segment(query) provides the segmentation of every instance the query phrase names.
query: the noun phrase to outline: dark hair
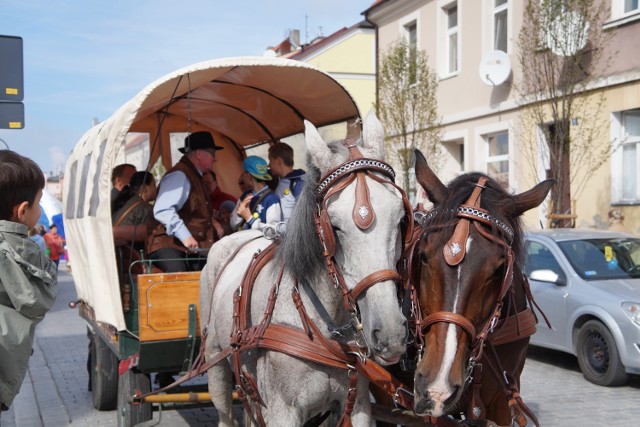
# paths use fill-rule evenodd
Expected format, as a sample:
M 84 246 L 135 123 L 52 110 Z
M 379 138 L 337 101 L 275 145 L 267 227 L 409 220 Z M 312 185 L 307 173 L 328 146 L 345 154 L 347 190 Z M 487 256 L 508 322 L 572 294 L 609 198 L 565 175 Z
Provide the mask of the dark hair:
M 281 158 L 286 166 L 292 167 L 294 164 L 294 153 L 292 147 L 285 143 L 281 142 L 277 142 L 269 147 L 268 152 L 269 156 Z
M 115 183 L 116 178 L 121 177 L 125 174 L 126 167 L 127 168 L 133 168 L 135 171 L 136 167 L 134 165 L 126 163 L 124 163 L 114 167 L 112 171 L 111 180 L 112 184 L 116 184 Z
M 143 185 L 150 185 L 154 181 L 154 177 L 152 173 L 148 171 L 140 171 L 133 174 L 129 183 L 129 184 L 122 188 L 120 192 L 113 202 L 112 213 L 116 212 L 125 205 L 128 200 L 135 195 L 139 195 L 141 189 Z
M 140 190 L 143 185 L 151 185 L 154 181 L 154 177 L 152 173 L 148 171 L 141 171 L 133 174 L 131 179 L 129 183 L 129 187 L 133 192 L 135 194 L 139 193 Z
M 14 207 L 25 201 L 32 205 L 39 191 L 43 189 L 45 185 L 45 180 L 43 172 L 35 162 L 10 150 L 0 150 L 0 195 L 0 219 L 8 220 L 12 219 Z

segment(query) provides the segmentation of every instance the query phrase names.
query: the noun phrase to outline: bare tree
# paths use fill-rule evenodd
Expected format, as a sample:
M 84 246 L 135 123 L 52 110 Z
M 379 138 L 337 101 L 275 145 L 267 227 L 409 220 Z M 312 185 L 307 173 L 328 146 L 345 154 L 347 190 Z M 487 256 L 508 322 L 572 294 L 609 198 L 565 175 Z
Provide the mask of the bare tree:
M 378 81 L 378 98 L 377 113 L 387 132 L 387 153 L 402 178 L 402 186 L 413 199 L 416 195 L 415 180 L 413 176 L 413 150 L 418 149 L 423 152 L 431 167 L 437 170 L 441 162 L 442 155 L 440 121 L 437 108 L 437 74 L 429 67 L 426 53 L 409 44 L 404 38 L 394 42 L 382 53 L 377 77 Z
M 608 12 L 604 1 L 582 0 L 529 0 L 525 8 L 523 23 L 518 40 L 519 61 L 522 72 L 521 83 L 517 85 L 521 101 L 522 139 L 525 158 L 535 171 L 541 163 L 545 167 L 547 176 L 556 179 L 556 185 L 551 194 L 550 218 L 555 218 L 554 226 L 565 227 L 573 226 L 572 200 L 578 197 L 584 189 L 589 179 L 610 157 L 613 147 L 607 135 L 608 123 L 603 112 L 605 94 L 598 81 L 615 53 L 606 48 L 608 36 L 601 28 Z M 538 149 L 538 142 L 544 141 Z

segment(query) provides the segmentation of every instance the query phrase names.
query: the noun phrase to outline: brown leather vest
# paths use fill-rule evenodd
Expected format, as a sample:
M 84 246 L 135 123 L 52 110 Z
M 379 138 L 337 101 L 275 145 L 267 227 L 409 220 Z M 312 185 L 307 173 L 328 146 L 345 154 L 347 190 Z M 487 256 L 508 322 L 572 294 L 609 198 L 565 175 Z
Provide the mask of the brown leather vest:
M 214 242 L 214 229 L 212 223 L 212 217 L 213 213 L 208 190 L 204 186 L 204 181 L 195 167 L 187 157 L 183 156 L 177 164 L 167 172 L 182 171 L 189 180 L 191 189 L 187 200 L 178 213 L 192 235 L 199 243 L 199 248 L 210 248 Z M 153 230 L 148 240 L 147 249 L 149 253 L 161 248 L 174 248 L 187 253 L 186 248 L 177 237 L 166 235 L 166 230 L 164 225 L 153 219 L 150 223 L 149 229 Z

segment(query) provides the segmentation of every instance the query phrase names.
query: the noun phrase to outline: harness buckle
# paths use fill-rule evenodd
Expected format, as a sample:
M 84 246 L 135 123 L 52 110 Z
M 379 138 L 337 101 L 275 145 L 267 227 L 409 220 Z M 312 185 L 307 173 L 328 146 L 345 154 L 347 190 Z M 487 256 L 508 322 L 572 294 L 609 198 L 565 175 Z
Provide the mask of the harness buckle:
M 398 399 L 401 392 L 413 398 L 414 397 L 414 393 L 407 389 L 402 387 L 398 387 L 395 392 L 393 398 L 393 400 L 395 405 L 399 405 Z
M 494 331 L 494 329 L 498 322 L 498 316 L 496 316 L 494 315 L 491 320 L 490 322 L 489 333 L 493 333 Z

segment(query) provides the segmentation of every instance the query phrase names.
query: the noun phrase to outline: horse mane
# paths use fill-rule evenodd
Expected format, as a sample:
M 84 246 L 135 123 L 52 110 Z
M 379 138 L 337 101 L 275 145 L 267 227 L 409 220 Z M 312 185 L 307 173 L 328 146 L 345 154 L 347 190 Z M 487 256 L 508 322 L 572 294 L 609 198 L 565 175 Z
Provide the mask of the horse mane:
M 447 185 L 449 196 L 444 202 L 435 209 L 435 215 L 431 215 L 425 226 L 445 229 L 445 235 L 451 236 L 457 220 L 457 208 L 466 202 L 475 188 L 480 177 L 486 177 L 487 181 L 481 195 L 480 207 L 487 211 L 494 218 L 510 226 L 514 233 L 511 245 L 515 258 L 514 263 L 520 266 L 523 261 L 523 238 L 522 223 L 520 217 L 512 217 L 507 215 L 510 198 L 514 195 L 505 190 L 497 181 L 483 173 L 472 172 L 458 176 Z M 492 234 L 503 238 L 507 237 L 492 223 L 491 230 Z
M 321 180 L 321 172 L 313 161 L 311 154 L 307 152 L 307 169 L 305 182 L 302 192 L 298 198 L 287 224 L 285 235 L 276 254 L 278 264 L 283 262 L 287 270 L 296 278 L 302 278 L 309 279 L 320 274 L 326 274 L 322 247 L 316 233 L 315 212 L 320 201 L 315 194 L 315 190 Z M 328 146 L 338 159 L 346 158 L 348 154 L 341 141 L 335 141 L 328 144 Z M 339 161 L 335 166 L 343 162 Z

